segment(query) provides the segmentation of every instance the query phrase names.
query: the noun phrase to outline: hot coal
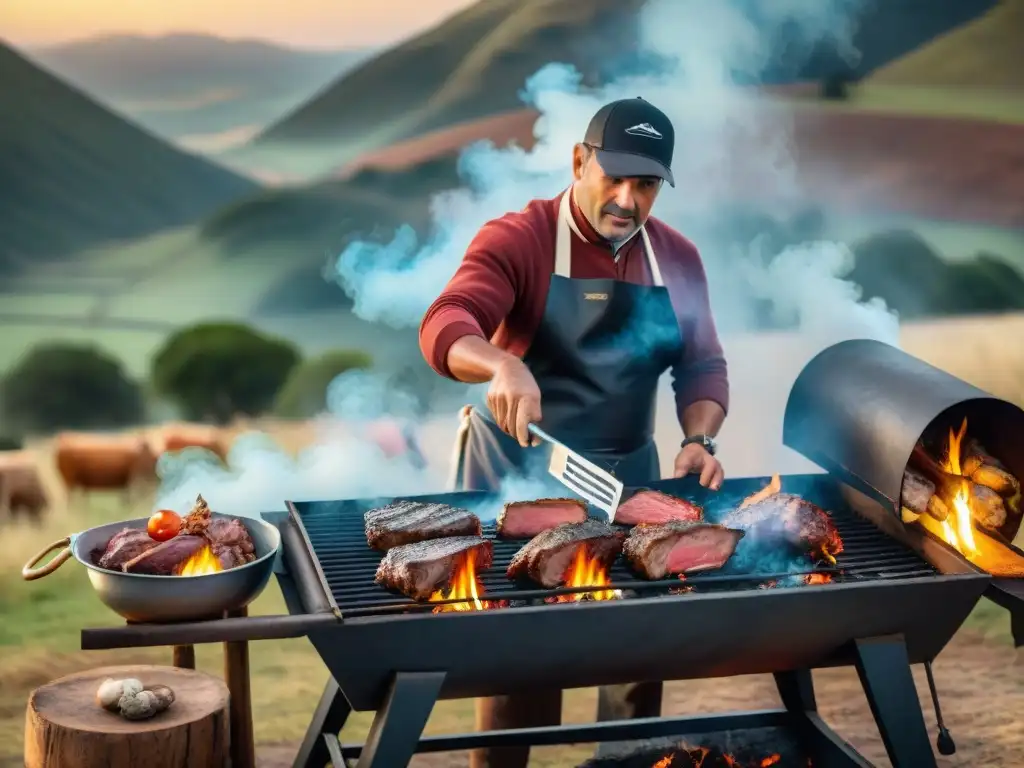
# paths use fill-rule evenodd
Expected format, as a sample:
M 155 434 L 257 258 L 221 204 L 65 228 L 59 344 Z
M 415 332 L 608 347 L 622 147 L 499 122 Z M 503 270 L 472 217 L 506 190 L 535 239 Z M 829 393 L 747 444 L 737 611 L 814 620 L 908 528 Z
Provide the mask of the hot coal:
M 561 585 L 579 546 L 586 546 L 591 557 L 607 569 L 621 551 L 625 534 L 598 520 L 589 519 L 581 523 L 567 523 L 542 532 L 521 548 L 513 557 L 507 569 L 507 577 L 512 580 L 528 579 L 548 588 L 555 588 Z
M 113 570 L 121 570 L 124 564 L 136 558 L 147 551 L 158 546 L 160 543 L 151 538 L 146 530 L 131 528 L 124 528 L 110 539 L 105 548 L 93 556 L 94 563 L 102 568 Z
M 641 524 L 633 528 L 623 546 L 623 552 L 635 569 L 648 579 L 659 580 L 670 574 L 683 574 L 718 569 L 725 565 L 734 552 L 739 541 L 745 533 L 719 525 L 676 520 L 658 525 Z
M 798 496 L 784 493 L 776 493 L 750 505 L 736 509 L 724 515 L 720 522 L 727 527 L 742 530 L 753 540 L 763 545 L 786 545 L 825 559 L 832 559 L 843 551 L 843 544 L 836 526 L 827 512 L 811 502 Z
M 578 768 L 651 768 L 655 766 L 671 768 L 725 768 L 807 768 L 808 757 L 797 739 L 781 728 L 754 728 L 741 731 L 698 734 L 676 737 L 600 744 L 594 757 L 580 764 Z
M 655 490 L 640 490 L 619 506 L 615 513 L 614 522 L 618 524 L 633 525 L 645 523 L 656 524 L 677 520 L 697 522 L 703 518 L 703 512 L 700 507 L 688 501 Z
M 205 547 L 209 545 L 208 539 L 203 536 L 187 534 L 180 534 L 144 552 L 137 557 L 123 564 L 122 570 L 127 573 L 154 575 L 173 575 L 188 559 L 197 554 Z
M 415 600 L 427 600 L 435 591 L 449 587 L 456 566 L 461 558 L 472 555 L 475 559 L 474 564 L 477 570 L 485 570 L 491 566 L 493 558 L 493 543 L 478 536 L 466 536 L 426 540 L 393 547 L 386 554 L 379 565 L 375 577 L 375 582 L 396 590 Z
M 377 550 L 386 551 L 397 546 L 428 540 L 448 537 L 481 536 L 482 528 L 479 518 L 467 510 L 444 504 L 399 500 L 364 513 L 364 528 L 369 546 Z
M 578 499 L 566 498 L 549 498 L 530 501 L 513 502 L 505 504 L 497 519 L 497 534 L 503 538 L 530 538 L 544 531 L 565 523 L 579 523 L 587 520 L 588 510 L 586 503 Z

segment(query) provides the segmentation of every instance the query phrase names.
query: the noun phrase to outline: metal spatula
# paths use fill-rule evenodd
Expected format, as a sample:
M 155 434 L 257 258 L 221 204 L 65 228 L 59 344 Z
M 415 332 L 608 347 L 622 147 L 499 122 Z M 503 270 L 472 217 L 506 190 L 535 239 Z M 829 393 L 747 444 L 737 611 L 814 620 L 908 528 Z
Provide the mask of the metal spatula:
M 530 423 L 529 432 L 552 446 L 552 451 L 548 469 L 549 473 L 561 483 L 592 505 L 607 512 L 609 522 L 613 519 L 623 491 L 623 484 L 609 473 L 570 449 L 535 425 Z

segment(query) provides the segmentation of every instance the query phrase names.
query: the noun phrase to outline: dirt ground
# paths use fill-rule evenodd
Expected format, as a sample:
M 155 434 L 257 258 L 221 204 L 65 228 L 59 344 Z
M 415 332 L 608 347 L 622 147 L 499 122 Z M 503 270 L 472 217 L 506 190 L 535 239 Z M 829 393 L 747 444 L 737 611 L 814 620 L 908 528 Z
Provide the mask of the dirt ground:
M 1024 651 L 1014 651 L 1003 638 L 988 638 L 971 631 L 961 631 L 933 666 L 946 724 L 958 746 L 956 755 L 937 758 L 940 768 L 1024 765 L 1024 727 L 1020 724 L 1024 711 Z M 874 765 L 891 767 L 854 669 L 815 671 L 814 676 L 820 712 L 830 725 Z M 669 684 L 666 689 L 665 714 L 682 715 L 778 707 L 779 703 L 772 677 L 762 675 Z M 547 748 L 531 760 L 531 766 L 573 766 L 586 757 L 587 749 L 561 750 L 564 762 L 554 748 Z M 259 768 L 288 768 L 297 746 L 277 745 L 259 748 L 258 762 Z M 418 768 L 463 768 L 469 764 L 465 752 L 418 756 L 412 764 Z M 936 734 L 935 719 L 922 666 L 913 670 L 932 741 Z M 577 721 L 592 719 L 594 696 L 589 695 L 566 702 L 565 718 Z

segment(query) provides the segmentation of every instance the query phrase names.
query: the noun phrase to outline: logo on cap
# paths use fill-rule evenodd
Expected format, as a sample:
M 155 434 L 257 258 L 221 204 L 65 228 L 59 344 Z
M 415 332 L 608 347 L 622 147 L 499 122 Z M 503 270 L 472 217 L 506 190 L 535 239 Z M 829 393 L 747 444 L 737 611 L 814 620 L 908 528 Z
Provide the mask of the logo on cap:
M 625 129 L 626 133 L 631 135 L 657 139 L 663 138 L 662 133 L 658 131 L 649 123 L 642 123 Z

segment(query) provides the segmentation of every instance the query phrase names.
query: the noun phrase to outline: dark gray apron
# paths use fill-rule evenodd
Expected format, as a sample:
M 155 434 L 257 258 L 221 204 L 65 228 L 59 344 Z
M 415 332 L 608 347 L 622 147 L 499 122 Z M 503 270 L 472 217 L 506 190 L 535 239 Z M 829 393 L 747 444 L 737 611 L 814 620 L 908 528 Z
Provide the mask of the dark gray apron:
M 642 485 L 660 477 L 658 455 L 653 436 L 657 385 L 661 375 L 683 356 L 683 339 L 646 230 L 640 230 L 652 278 L 652 286 L 637 285 L 610 279 L 570 279 L 570 229 L 578 233 L 569 208 L 570 187 L 562 196 L 557 224 L 555 264 L 543 317 L 524 359 L 540 387 L 544 429 L 602 467 L 609 469 L 627 486 Z M 556 483 L 546 473 L 548 451 L 543 448 L 524 448 L 498 428 L 485 404 L 465 413 L 468 420 L 454 464 L 456 489 L 498 491 L 504 478 L 520 474 Z M 505 729 L 557 724 L 560 720 L 561 691 L 549 691 L 479 700 L 477 723 L 479 729 Z M 599 694 L 598 720 L 660 716 L 662 682 L 601 687 Z M 529 748 L 503 748 L 475 751 L 471 764 L 475 768 L 526 768 Z M 555 483 L 552 492 L 564 494 L 565 489 Z

